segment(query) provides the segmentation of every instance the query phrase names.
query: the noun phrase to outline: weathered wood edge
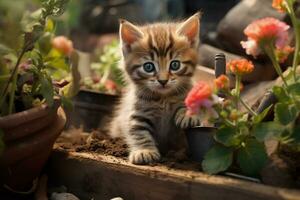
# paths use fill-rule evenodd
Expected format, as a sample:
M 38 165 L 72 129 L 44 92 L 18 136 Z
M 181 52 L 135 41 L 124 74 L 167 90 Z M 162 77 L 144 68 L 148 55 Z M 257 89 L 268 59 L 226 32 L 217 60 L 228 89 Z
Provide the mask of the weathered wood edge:
M 196 184 L 205 185 L 212 187 L 221 188 L 224 190 L 232 191 L 236 191 L 240 193 L 244 193 L 247 197 L 247 194 L 254 194 L 260 199 L 276 199 L 295 200 L 300 199 L 300 190 L 295 190 L 280 188 L 273 187 L 226 177 L 216 176 L 212 176 L 199 172 L 175 169 L 172 169 L 165 166 L 141 166 L 133 165 L 122 159 L 111 156 L 105 156 L 100 154 L 92 153 L 65 152 L 58 150 L 53 151 L 53 156 L 63 157 L 67 160 L 72 160 L 76 159 L 87 165 L 92 164 L 93 166 L 93 162 L 97 162 L 97 165 L 114 171 L 152 178 L 169 181 L 171 182 L 185 184 L 188 186 L 192 183 Z

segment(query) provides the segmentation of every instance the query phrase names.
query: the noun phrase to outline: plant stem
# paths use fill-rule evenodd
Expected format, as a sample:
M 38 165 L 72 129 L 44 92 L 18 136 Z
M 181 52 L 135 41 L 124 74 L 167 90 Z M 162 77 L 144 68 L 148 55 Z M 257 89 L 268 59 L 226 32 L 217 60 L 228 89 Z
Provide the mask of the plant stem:
M 227 126 L 235 127 L 235 124 L 228 120 L 229 119 L 223 118 L 225 124 L 229 125 Z
M 223 120 L 225 124 L 231 127 L 235 127 L 235 124 L 226 118 L 220 115 L 218 116 Z M 218 114 L 219 113 L 222 111 L 222 107 L 219 105 L 213 108 L 215 108 Z
M 11 88 L 9 100 L 8 114 L 12 114 L 14 106 L 14 102 L 15 94 L 16 87 L 17 77 L 17 73 L 15 73 L 13 78 Z
M 235 101 L 236 105 L 236 109 L 238 109 L 238 104 L 240 103 L 238 103 L 240 96 L 239 98 L 240 94 L 240 87 L 241 77 L 240 75 L 236 75 L 235 91 L 235 99 L 236 103 Z
M 293 73 L 294 81 L 296 81 L 296 69 L 297 69 L 300 46 L 300 39 L 299 27 L 298 25 L 296 16 L 293 8 L 293 4 L 292 4 L 288 1 L 287 0 L 286 7 L 287 11 L 291 19 L 292 24 L 294 29 L 295 39 L 295 49 L 293 59 L 293 63 L 292 67 Z
M 24 45 L 24 46 L 21 52 L 15 65 L 11 75 L 10 76 L 8 80 L 9 81 L 7 81 L 2 94 L 1 95 L 0 104 L 0 108 L 1 108 L 5 100 L 8 90 L 9 84 L 14 81 L 13 80 L 16 74 L 17 74 L 17 70 L 20 63 L 26 51 L 27 45 Z M 15 96 L 11 93 L 16 93 L 14 92 L 16 91 L 12 90 L 10 92 L 10 97 L 14 97 Z M 15 87 L 13 85 L 12 89 Z M 10 101 L 12 101 L 11 98 Z
M 277 73 L 281 78 L 285 87 L 289 86 L 288 85 L 284 77 L 280 66 L 276 58 L 275 53 L 274 47 L 273 45 L 269 45 L 271 46 L 264 47 L 264 49 L 266 53 L 269 57 L 272 62 L 273 65 Z M 267 48 L 268 47 L 270 48 Z
M 17 71 L 19 65 L 24 54 L 25 54 L 25 50 L 26 48 L 24 47 L 21 52 L 15 65 L 12 73 L 7 82 L 4 90 L 1 96 L 2 98 L 3 96 L 7 91 L 10 83 L 13 79 L 14 76 Z
M 254 116 L 257 116 L 257 113 L 245 102 L 243 100 L 240 96 L 239 99 L 239 100 L 244 107 Z

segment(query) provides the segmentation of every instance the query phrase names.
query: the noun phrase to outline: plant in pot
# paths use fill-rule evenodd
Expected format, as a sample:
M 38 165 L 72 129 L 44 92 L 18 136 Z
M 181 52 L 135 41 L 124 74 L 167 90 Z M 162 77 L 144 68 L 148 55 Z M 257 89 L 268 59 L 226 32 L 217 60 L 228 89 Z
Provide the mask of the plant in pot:
M 282 159 L 289 170 L 282 169 L 282 167 L 278 166 L 280 172 L 282 170 L 290 174 L 291 180 L 289 186 L 296 186 L 296 181 L 300 176 L 299 172 L 300 166 L 299 158 L 300 156 L 300 126 L 299 122 L 300 104 L 300 93 L 299 58 L 300 42 L 299 21 L 294 12 L 295 0 L 274 0 L 272 6 L 280 12 L 286 12 L 290 17 L 294 30 L 293 36 L 295 43 L 294 49 L 289 46 L 288 32 L 289 26 L 285 23 L 273 18 L 266 18 L 255 21 L 248 25 L 244 32 L 249 40 L 241 42 L 247 53 L 256 57 L 263 53 L 267 55 L 272 62 L 275 69 L 279 77 L 277 82 L 271 91 L 276 98 L 273 111 L 274 115 L 273 120 L 257 124 L 254 128 L 254 133 L 259 141 L 266 142 L 273 140 L 277 140 L 277 147 L 271 156 L 271 161 L 275 157 Z M 289 65 L 283 74 L 280 64 L 286 60 L 289 54 L 294 51 L 291 67 Z M 265 181 L 274 184 L 286 184 L 278 182 L 270 174 L 265 177 Z M 276 161 L 272 163 L 277 166 Z
M 273 1 L 273 6 L 282 12 L 286 11 L 290 15 L 292 23 L 294 27 L 295 44 L 295 48 L 289 47 L 288 32 L 289 26 L 283 22 L 273 18 L 266 18 L 255 21 L 248 26 L 244 31 L 248 38 L 247 42 L 241 42 L 242 46 L 246 49 L 246 53 L 256 57 L 264 53 L 271 59 L 273 65 L 279 76 L 279 83 L 272 88 L 272 92 L 277 99 L 274 104 L 265 104 L 264 101 L 256 112 L 249 107 L 240 97 L 240 84 L 241 76 L 252 71 L 253 65 L 246 60 L 233 60 L 227 64 L 228 68 L 236 77 L 236 82 L 235 87 L 232 91 L 228 87 L 228 79 L 225 75 L 221 76 L 215 80 L 215 87 L 218 92 L 221 91 L 225 98 L 222 103 L 214 101 L 213 92 L 205 83 L 200 83 L 191 91 L 186 100 L 186 104 L 189 110 L 189 114 L 193 114 L 204 116 L 212 111 L 216 114 L 212 121 L 219 125 L 218 129 L 212 134 L 215 142 L 211 148 L 206 154 L 202 163 L 203 170 L 208 173 L 215 174 L 227 170 L 236 171 L 248 175 L 258 177 L 262 175 L 263 181 L 267 182 L 262 174 L 263 169 L 272 156 L 268 158 L 266 151 L 266 144 L 271 140 L 276 140 L 278 144 L 272 153 L 284 160 L 289 169 L 283 173 L 290 173 L 295 185 L 295 181 L 299 176 L 299 149 L 300 140 L 299 131 L 300 95 L 299 91 L 300 85 L 299 70 L 298 66 L 299 62 L 299 50 L 300 46 L 299 21 L 296 17 L 293 8 L 295 0 L 282 0 L 280 1 Z M 280 64 L 284 62 L 294 50 L 293 64 L 283 74 Z M 270 174 L 269 180 L 277 176 L 281 166 L 278 166 L 279 170 L 274 171 Z M 272 120 L 265 121 L 266 115 L 273 112 L 274 116 Z M 248 112 L 241 112 L 240 106 L 245 107 Z M 285 183 L 280 186 L 292 186 Z
M 76 53 L 73 51 L 72 44 L 64 38 L 63 41 L 57 42 L 57 38 L 54 38 L 54 22 L 49 18 L 61 15 L 64 11 L 67 0 L 43 0 L 41 3 L 42 7 L 36 11 L 31 13 L 26 13 L 21 22 L 19 37 L 13 39 L 21 44 L 14 44 L 19 48 L 13 49 L 5 45 L 5 40 L 0 46 L 0 132 L 1 135 L 0 142 L 1 153 L 0 158 L 0 177 L 1 186 L 15 192 L 31 192 L 34 188 L 35 184 L 34 180 L 38 177 L 52 149 L 53 144 L 65 125 L 65 117 L 64 112 L 59 105 L 70 105 L 66 97 L 71 95 L 72 86 L 66 87 L 68 81 L 64 80 L 58 81 L 57 76 L 58 71 L 69 74 L 70 68 L 69 64 L 72 57 L 76 57 Z M 1 33 L 6 34 L 4 29 Z
M 102 50 L 96 48 L 95 53 L 96 57 L 95 62 L 91 63 L 91 76 L 83 78 L 81 81 L 80 91 L 73 99 L 74 108 L 73 112 L 69 113 L 69 119 L 68 126 L 72 125 L 76 127 L 82 126 L 84 131 L 91 131 L 92 129 L 96 129 L 103 126 L 107 122 L 120 93 L 124 83 L 123 83 L 121 75 L 121 71 L 118 67 L 118 63 L 120 59 L 119 48 L 119 44 L 117 41 L 113 41 L 105 46 L 104 46 Z
M 208 84 L 201 82 L 194 86 L 185 99 L 185 103 L 188 109 L 187 115 L 199 115 L 203 122 L 208 122 L 212 124 L 217 124 L 218 128 L 198 127 L 194 128 L 194 134 L 202 135 L 203 131 L 210 130 L 207 134 L 211 134 L 210 146 L 206 145 L 205 151 L 201 152 L 201 156 L 199 161 L 202 161 L 202 167 L 204 171 L 210 174 L 214 174 L 228 170 L 231 166 L 232 171 L 255 177 L 259 176 L 260 169 L 266 164 L 267 156 L 263 142 L 256 140 L 258 139 L 253 135 L 252 128 L 263 120 L 270 108 L 259 114 L 252 110 L 248 104 L 242 100 L 240 96 L 241 84 L 241 77 L 246 74 L 251 73 L 254 67 L 252 63 L 244 58 L 239 60 L 233 60 L 227 63 L 227 68 L 236 76 L 235 87 L 231 90 L 229 79 L 226 75 L 222 75 L 215 79 L 214 84 L 214 91 Z M 194 145 L 202 145 L 203 141 L 194 141 Z M 221 99 L 216 96 L 221 93 L 224 99 Z M 241 110 L 242 105 L 246 111 Z

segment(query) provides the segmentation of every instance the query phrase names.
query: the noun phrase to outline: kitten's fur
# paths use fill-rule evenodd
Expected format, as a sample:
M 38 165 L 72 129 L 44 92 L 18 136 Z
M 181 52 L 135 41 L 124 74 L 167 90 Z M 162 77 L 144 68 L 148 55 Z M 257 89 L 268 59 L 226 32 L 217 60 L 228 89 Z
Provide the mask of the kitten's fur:
M 120 20 L 120 37 L 123 55 L 122 65 L 127 83 L 126 91 L 116 111 L 115 116 L 111 124 L 110 134 L 115 137 L 124 137 L 129 147 L 130 152 L 129 157 L 129 161 L 135 164 L 146 164 L 160 160 L 160 153 L 164 153 L 174 144 L 179 142 L 180 128 L 175 125 L 175 120 L 182 129 L 187 126 L 189 122 L 199 123 L 196 118 L 191 120 L 184 115 L 185 111 L 183 107 L 184 98 L 191 87 L 191 77 L 193 76 L 198 58 L 197 52 L 199 41 L 199 33 L 200 25 L 199 18 L 200 14 L 198 13 L 181 23 L 158 23 L 142 26 L 136 26 L 125 20 Z M 169 68 L 171 60 L 176 60 L 180 61 L 181 67 L 178 71 L 171 71 Z M 142 66 L 147 62 L 152 62 L 155 66 L 155 71 L 151 73 L 147 73 Z

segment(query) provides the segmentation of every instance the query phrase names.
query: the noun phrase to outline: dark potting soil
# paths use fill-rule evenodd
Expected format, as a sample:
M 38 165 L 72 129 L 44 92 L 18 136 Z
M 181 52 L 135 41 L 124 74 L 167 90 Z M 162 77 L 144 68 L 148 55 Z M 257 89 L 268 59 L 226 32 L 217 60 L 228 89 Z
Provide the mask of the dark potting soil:
M 127 161 L 128 153 L 128 148 L 125 142 L 120 138 L 113 139 L 103 132 L 99 130 L 95 130 L 90 133 L 83 132 L 82 129 L 70 129 L 63 132 L 57 140 L 54 148 L 70 152 L 78 152 L 93 153 L 110 156 L 114 156 L 122 159 Z M 275 156 L 271 156 L 269 164 L 267 164 L 261 174 L 262 182 L 266 184 L 281 187 L 296 188 L 300 188 L 299 169 L 300 169 L 299 165 L 297 166 L 293 165 L 293 173 L 288 170 L 287 163 L 280 158 Z M 154 163 L 150 166 L 164 166 L 168 168 L 186 170 L 197 171 L 201 171 L 201 163 L 192 161 L 188 158 L 184 150 L 180 151 L 170 151 L 165 155 L 164 155 L 159 163 Z M 238 174 L 242 174 L 239 170 L 234 169 L 230 169 L 229 171 Z M 297 175 L 295 177 L 295 171 Z
M 71 128 L 70 130 L 64 131 L 61 135 L 57 140 L 55 144 L 55 148 L 71 152 L 87 152 L 96 153 L 104 155 L 113 156 L 126 160 L 128 156 L 128 148 L 125 142 L 120 138 L 111 138 L 105 133 L 99 130 L 95 130 L 90 133 L 83 132 L 82 129 Z M 199 171 L 202 168 L 200 163 L 189 160 L 184 150 L 181 151 L 169 151 L 166 155 L 162 157 L 160 163 L 154 163 L 150 165 L 154 166 L 159 165 L 163 165 L 169 168 L 173 168 L 178 169 Z

